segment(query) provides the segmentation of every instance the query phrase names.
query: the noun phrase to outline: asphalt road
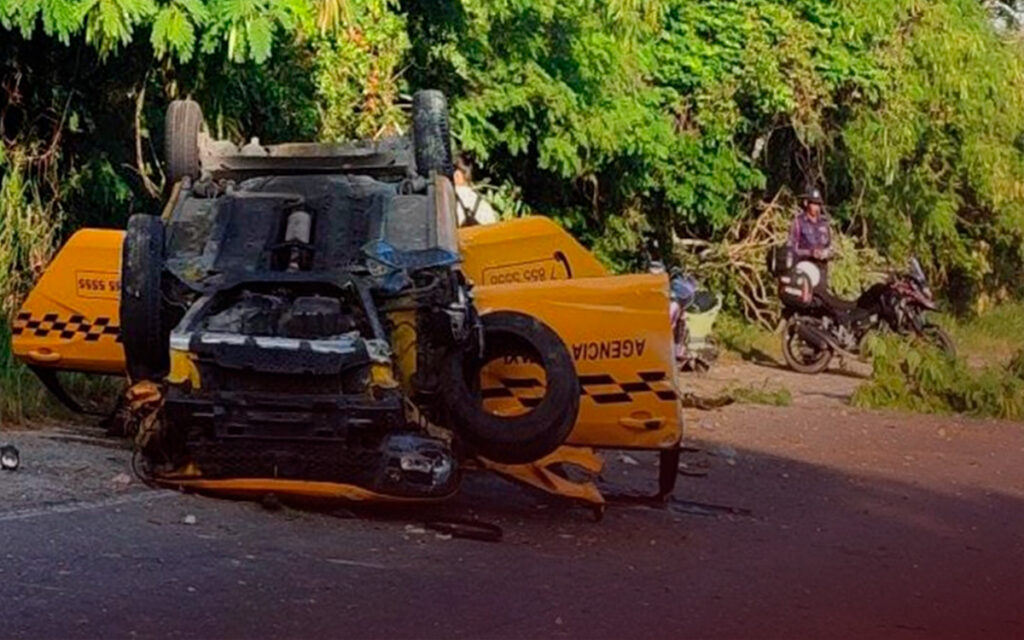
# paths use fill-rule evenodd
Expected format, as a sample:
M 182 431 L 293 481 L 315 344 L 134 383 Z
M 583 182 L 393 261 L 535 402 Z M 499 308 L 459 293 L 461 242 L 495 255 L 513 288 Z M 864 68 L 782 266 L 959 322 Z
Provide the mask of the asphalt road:
M 0 480 L 0 638 L 318 638 L 537 638 L 708 638 L 1021 638 L 1024 630 L 1024 425 L 921 418 L 810 407 L 770 408 L 732 407 L 694 424 L 678 498 L 738 510 L 702 509 L 683 501 L 664 511 L 632 506 L 611 507 L 601 523 L 592 523 L 589 513 L 491 478 L 471 478 L 462 497 L 440 510 L 500 524 L 506 535 L 500 544 L 445 538 L 420 527 L 436 511 L 312 512 L 149 490 L 123 478 L 125 452 L 92 445 L 51 440 L 48 433 L 0 434 L 22 445 L 25 468 Z M 632 489 L 654 476 L 653 457 L 612 455 L 607 482 Z

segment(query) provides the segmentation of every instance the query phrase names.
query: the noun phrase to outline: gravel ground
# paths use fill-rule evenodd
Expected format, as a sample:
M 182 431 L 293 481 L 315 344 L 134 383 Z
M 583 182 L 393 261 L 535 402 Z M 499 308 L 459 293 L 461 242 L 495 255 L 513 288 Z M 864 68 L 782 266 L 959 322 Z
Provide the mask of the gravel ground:
M 843 375 L 790 378 L 782 371 L 728 363 L 689 386 L 711 393 L 731 385 L 767 379 L 787 384 L 795 396 L 792 407 L 735 405 L 710 413 L 692 412 L 676 499 L 666 510 L 615 504 L 599 524 L 586 511 L 485 475 L 470 477 L 455 502 L 431 508 L 318 512 L 264 509 L 257 505 L 145 489 L 129 477 L 128 455 L 88 430 L 52 428 L 0 434 L 21 447 L 24 467 L 15 473 L 0 473 L 0 601 L 6 614 L 2 637 L 191 637 L 584 638 L 659 637 L 743 638 L 1023 638 L 1024 630 L 1024 424 L 851 410 L 841 400 L 858 382 Z M 454 539 L 428 531 L 422 524 L 441 513 L 477 517 L 502 527 L 506 536 L 500 544 Z M 605 483 L 629 491 L 651 486 L 656 473 L 653 455 L 608 453 Z
M 0 443 L 12 443 L 19 449 L 22 467 L 14 472 L 0 472 L 0 502 L 4 511 L 15 511 L 25 509 L 42 509 L 79 502 L 113 497 L 141 490 L 141 486 L 131 474 L 130 465 L 131 456 L 127 444 L 104 438 L 102 430 L 80 425 L 63 427 L 50 426 L 36 430 L 0 431 Z

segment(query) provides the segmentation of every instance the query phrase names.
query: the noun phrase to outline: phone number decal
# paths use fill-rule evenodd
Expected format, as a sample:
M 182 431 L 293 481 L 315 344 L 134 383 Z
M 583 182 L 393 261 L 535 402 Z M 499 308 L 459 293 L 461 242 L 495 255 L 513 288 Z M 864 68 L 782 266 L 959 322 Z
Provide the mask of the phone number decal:
M 98 298 L 119 299 L 121 284 L 119 274 L 112 272 L 98 272 L 78 271 L 76 275 L 76 288 L 78 296 L 86 298 Z

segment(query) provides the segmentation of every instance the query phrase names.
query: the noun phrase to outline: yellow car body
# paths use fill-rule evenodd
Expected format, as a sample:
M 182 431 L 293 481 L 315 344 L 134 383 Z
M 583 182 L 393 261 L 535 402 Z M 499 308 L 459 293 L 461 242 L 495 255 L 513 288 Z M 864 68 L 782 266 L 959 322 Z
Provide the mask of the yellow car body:
M 643 449 L 667 452 L 677 448 L 681 437 L 682 421 L 669 317 L 668 285 L 666 275 L 610 275 L 598 260 L 555 223 L 544 217 L 527 217 L 502 223 L 459 229 L 461 269 L 474 286 L 475 303 L 479 312 L 516 311 L 536 317 L 556 331 L 575 361 L 582 396 L 576 424 L 562 449 L 536 463 L 514 467 L 484 463 L 488 467 L 550 491 L 599 503 L 600 495 L 593 487 L 567 486 L 544 469 L 552 463 L 568 461 L 594 468 L 580 453 L 587 448 Z M 83 229 L 74 234 L 53 260 L 16 315 L 12 327 L 13 354 L 34 368 L 123 375 L 126 364 L 119 336 L 120 260 L 124 232 L 115 230 Z M 482 390 L 497 411 L 515 411 L 517 406 L 528 404 L 531 394 L 543 393 L 543 372 L 536 364 L 509 359 L 488 366 Z M 272 479 L 208 480 L 180 477 L 176 484 L 234 492 L 278 491 L 316 496 L 342 496 L 362 500 L 378 498 L 357 487 L 288 481 L 285 486 Z M 171 380 L 197 375 L 185 357 L 172 353 Z M 408 379 L 411 363 L 398 361 L 397 379 Z M 395 330 L 393 343 L 415 340 L 415 336 L 400 336 Z

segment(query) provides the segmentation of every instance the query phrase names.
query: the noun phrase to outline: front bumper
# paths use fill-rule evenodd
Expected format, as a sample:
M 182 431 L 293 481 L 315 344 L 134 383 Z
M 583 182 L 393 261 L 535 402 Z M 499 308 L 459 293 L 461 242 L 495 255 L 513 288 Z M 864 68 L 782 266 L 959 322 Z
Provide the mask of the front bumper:
M 180 437 L 182 455 L 177 466 L 190 472 L 165 474 L 157 479 L 185 486 L 186 482 L 225 483 L 274 481 L 355 486 L 369 493 L 409 499 L 439 499 L 454 493 L 458 482 L 458 464 L 446 443 L 407 428 L 401 394 L 394 392 L 375 398 L 366 395 L 300 395 L 257 392 L 197 392 L 171 387 L 164 402 L 165 428 Z

